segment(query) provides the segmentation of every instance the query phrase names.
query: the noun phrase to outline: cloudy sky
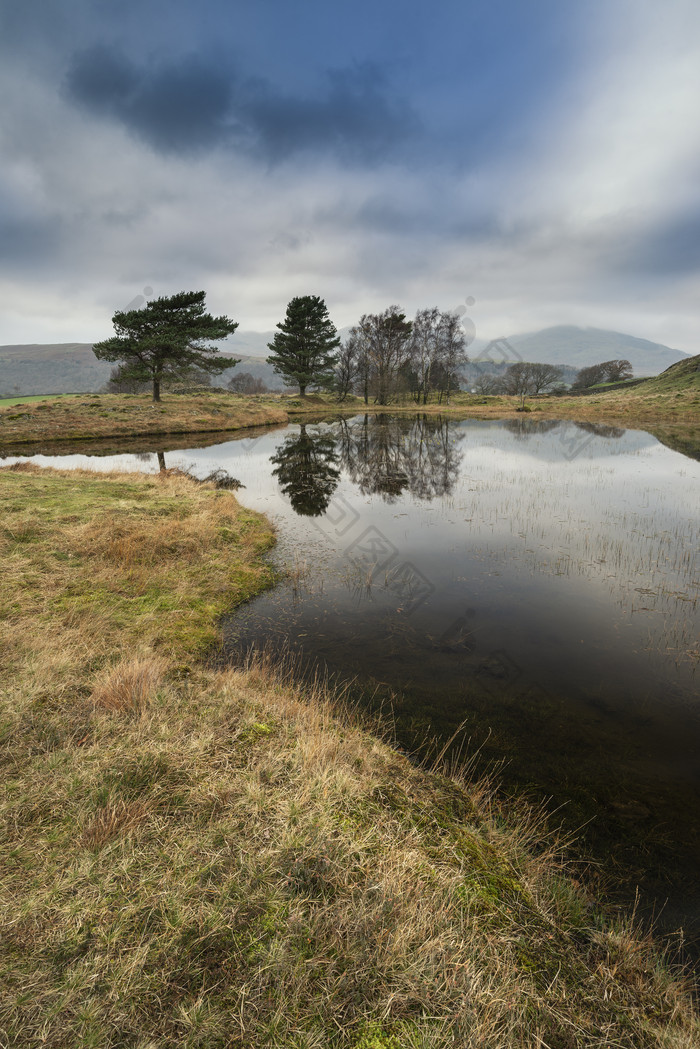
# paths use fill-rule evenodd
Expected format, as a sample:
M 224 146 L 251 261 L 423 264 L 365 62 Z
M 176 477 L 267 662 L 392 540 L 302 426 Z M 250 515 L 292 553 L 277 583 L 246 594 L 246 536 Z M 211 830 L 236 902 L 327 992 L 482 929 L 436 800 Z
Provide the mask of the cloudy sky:
M 361 314 L 398 303 L 410 312 L 422 306 L 453 308 L 468 297 L 477 334 L 489 338 L 561 323 L 613 328 L 695 353 L 700 350 L 698 320 L 700 264 L 700 4 L 690 0 L 353 0 L 0 0 L 0 344 L 97 340 L 111 334 L 110 315 L 150 288 L 157 295 L 205 288 L 209 309 L 238 319 L 242 329 L 272 329 L 293 295 L 321 294 L 338 326 L 355 323 Z

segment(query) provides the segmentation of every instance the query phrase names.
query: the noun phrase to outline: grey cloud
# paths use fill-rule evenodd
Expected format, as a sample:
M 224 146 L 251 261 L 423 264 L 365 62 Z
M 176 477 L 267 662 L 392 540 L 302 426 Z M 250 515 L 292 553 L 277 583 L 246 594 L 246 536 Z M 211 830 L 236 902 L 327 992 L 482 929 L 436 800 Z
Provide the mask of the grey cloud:
M 229 79 L 199 59 L 194 57 L 153 70 L 140 69 L 119 53 L 104 47 L 98 47 L 76 56 L 66 79 L 68 96 L 95 113 L 118 119 L 157 150 L 163 152 L 188 152 L 216 144 L 227 133 L 226 121 L 230 106 L 232 85 Z
M 258 136 L 261 147 L 272 161 L 305 149 L 327 148 L 361 160 L 370 161 L 383 158 L 395 147 L 420 134 L 420 124 L 407 103 L 391 98 L 382 76 L 374 66 L 366 64 L 349 70 L 332 71 L 327 74 L 327 91 L 320 99 L 305 99 L 280 94 L 269 84 L 256 83 L 243 110 Z
M 221 145 L 236 146 L 274 163 L 304 151 L 334 152 L 354 161 L 371 162 L 382 158 L 419 132 L 419 124 L 407 103 L 392 98 L 380 73 L 370 65 L 327 73 L 326 89 L 319 98 L 304 98 L 281 92 L 268 81 L 239 78 L 235 70 L 214 68 L 212 63 L 198 56 L 151 68 L 139 67 L 113 48 L 99 47 L 75 55 L 65 81 L 66 94 L 74 102 L 96 114 L 117 120 L 159 152 L 185 153 Z
M 692 213 L 676 217 L 669 222 L 657 225 L 652 231 L 645 234 L 635 245 L 627 261 L 629 266 L 633 271 L 657 275 L 661 278 L 695 274 L 700 271 L 700 213 Z
M 395 188 L 371 195 L 352 216 L 352 225 L 404 240 L 417 237 L 440 237 L 445 243 L 467 241 L 476 244 L 488 239 L 499 243 L 503 235 L 494 204 L 487 209 L 483 203 L 469 210 L 453 191 L 453 183 L 443 184 L 427 194 L 424 184 L 410 196 L 400 196 Z M 328 222 L 334 221 L 334 216 L 327 212 L 321 217 Z
M 0 268 L 7 271 L 15 271 L 19 268 L 34 268 L 38 265 L 44 265 L 52 261 L 60 245 L 61 237 L 61 223 L 59 219 L 21 218 L 8 217 L 0 215 Z

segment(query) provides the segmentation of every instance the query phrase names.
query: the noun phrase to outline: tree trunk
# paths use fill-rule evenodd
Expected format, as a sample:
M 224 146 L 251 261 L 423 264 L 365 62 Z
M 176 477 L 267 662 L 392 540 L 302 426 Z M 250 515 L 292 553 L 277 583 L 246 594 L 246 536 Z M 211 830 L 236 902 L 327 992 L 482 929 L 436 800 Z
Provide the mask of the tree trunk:
M 159 403 L 161 398 L 160 397 L 160 379 L 153 376 L 153 398 L 152 396 L 153 403 Z
M 157 457 L 158 461 L 159 469 L 162 472 L 166 470 L 165 457 L 164 452 L 157 452 Z
M 304 397 L 306 393 L 306 385 L 304 385 L 300 384 L 299 388 L 301 397 Z

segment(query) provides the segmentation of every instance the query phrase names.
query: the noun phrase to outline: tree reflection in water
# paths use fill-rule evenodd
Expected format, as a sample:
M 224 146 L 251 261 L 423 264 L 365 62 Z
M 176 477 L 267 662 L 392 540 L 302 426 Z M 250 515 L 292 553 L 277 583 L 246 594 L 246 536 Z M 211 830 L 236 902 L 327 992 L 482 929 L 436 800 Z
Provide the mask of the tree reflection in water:
M 352 480 L 363 494 L 379 494 L 388 502 L 393 502 L 406 490 L 420 500 L 429 500 L 450 493 L 457 478 L 462 456 L 457 446 L 464 436 L 454 429 L 450 433 L 450 422 L 442 417 L 423 415 L 410 418 L 386 415 L 374 416 L 365 415 L 362 419 L 341 422 L 339 442 L 342 462 Z
M 625 429 L 615 426 L 603 423 L 585 422 L 574 422 L 577 428 L 603 438 L 610 439 L 619 439 L 626 433 Z
M 331 429 L 320 432 L 301 426 L 299 435 L 287 438 L 270 459 L 275 468 L 273 472 L 296 513 L 305 516 L 319 516 L 326 511 L 340 479 L 339 464 L 344 467 L 350 479 L 364 495 L 379 494 L 389 504 L 407 491 L 418 499 L 428 501 L 451 492 L 458 475 L 462 456 L 457 446 L 464 436 L 444 418 L 426 415 L 409 418 L 386 415 L 372 416 L 368 414 L 359 419 L 341 421 Z
M 571 423 L 560 420 L 534 419 L 526 418 L 507 419 L 501 424 L 518 439 L 525 439 L 533 435 L 544 434 L 559 429 L 564 429 L 572 425 L 577 429 L 608 439 L 619 439 L 626 433 L 625 429 L 612 425 L 601 423 L 572 421 Z
M 285 439 L 270 461 L 276 466 L 272 473 L 277 477 L 283 493 L 289 497 L 293 509 L 301 516 L 319 516 L 325 512 L 336 489 L 340 476 L 335 436 L 331 433 L 307 432 L 306 427 L 301 425 L 299 434 Z
M 509 419 L 503 420 L 503 427 L 513 434 L 516 439 L 521 440 L 537 434 L 543 434 L 561 427 L 561 421 L 557 420 L 547 420 L 518 417 L 514 419 Z

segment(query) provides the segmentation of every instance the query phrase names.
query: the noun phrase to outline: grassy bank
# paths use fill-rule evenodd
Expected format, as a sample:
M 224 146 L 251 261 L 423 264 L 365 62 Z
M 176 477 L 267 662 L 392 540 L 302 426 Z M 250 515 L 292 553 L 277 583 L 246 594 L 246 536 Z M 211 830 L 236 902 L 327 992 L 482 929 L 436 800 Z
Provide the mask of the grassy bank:
M 608 392 L 602 391 L 579 397 L 550 398 L 531 402 L 532 407 L 546 411 L 547 415 L 595 421 L 600 420 L 618 422 L 622 425 L 665 423 L 683 423 L 700 428 L 700 355 L 676 363 L 659 375 L 648 379 L 627 389 L 618 387 Z
M 39 399 L 22 398 L 0 402 L 0 448 L 46 442 L 192 433 L 214 433 L 267 424 L 282 424 L 311 413 L 345 414 L 364 410 L 411 414 L 420 411 L 477 418 L 499 418 L 518 417 L 519 397 L 454 394 L 449 405 L 433 403 L 418 407 L 412 399 L 380 409 L 375 405 L 365 406 L 360 398 L 350 398 L 340 405 L 331 395 L 300 397 L 292 395 L 265 395 L 250 397 L 215 391 L 194 394 L 168 394 L 160 405 L 152 405 L 149 395 L 101 394 L 69 395 Z M 624 426 L 643 426 L 656 423 L 697 425 L 700 417 L 700 356 L 677 363 L 661 375 L 632 387 L 576 397 L 540 397 L 527 400 L 530 410 L 550 418 L 572 418 L 587 421 L 602 421 Z
M 86 440 L 109 437 L 162 435 L 166 434 L 232 431 L 251 426 L 287 423 L 289 416 L 279 398 L 247 398 L 232 394 L 212 392 L 192 395 L 170 394 L 159 404 L 153 405 L 149 395 L 105 394 L 68 395 L 22 402 L 18 399 L 0 407 L 0 446 L 31 442 L 47 442 L 57 440 Z
M 699 1044 L 700 1030 L 687 989 L 671 976 L 654 950 L 627 926 L 607 926 L 528 815 L 501 812 L 488 790 L 420 770 L 365 729 L 320 688 L 306 691 L 263 664 L 246 669 L 210 670 L 199 658 L 215 640 L 217 615 L 271 581 L 260 555 L 272 541 L 265 520 L 239 506 L 232 495 L 169 473 L 153 477 L 42 472 L 26 468 L 0 470 L 3 569 L 0 685 L 3 764 L 0 973 L 0 1044 L 6 1049 L 89 1047 L 321 1047 L 375 1049 L 446 1047 L 688 1047 Z

